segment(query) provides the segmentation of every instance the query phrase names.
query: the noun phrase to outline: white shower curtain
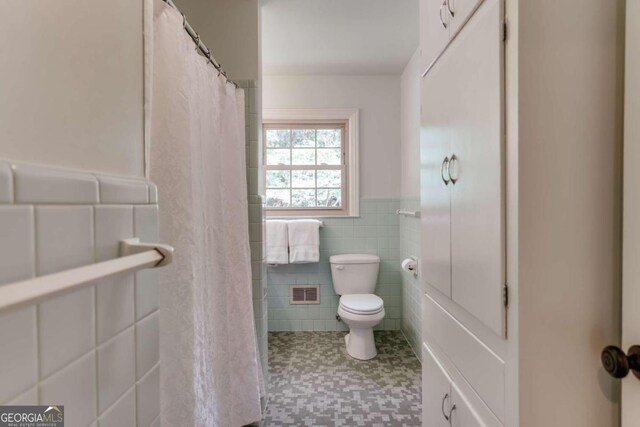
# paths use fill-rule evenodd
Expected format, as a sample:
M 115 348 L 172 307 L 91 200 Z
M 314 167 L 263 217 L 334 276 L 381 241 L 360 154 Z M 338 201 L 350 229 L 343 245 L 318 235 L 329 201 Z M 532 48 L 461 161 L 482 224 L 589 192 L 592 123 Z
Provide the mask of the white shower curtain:
M 153 82 L 151 112 L 150 177 L 160 188 L 160 211 L 161 239 L 175 246 L 175 263 L 161 272 L 160 287 L 161 329 L 161 367 L 162 425 L 167 426 L 207 426 L 237 427 L 259 420 L 261 416 L 260 394 L 261 388 L 252 299 L 245 156 L 244 93 L 225 81 L 195 50 L 195 44 L 183 29 L 183 18 L 177 10 L 158 0 L 154 3 Z

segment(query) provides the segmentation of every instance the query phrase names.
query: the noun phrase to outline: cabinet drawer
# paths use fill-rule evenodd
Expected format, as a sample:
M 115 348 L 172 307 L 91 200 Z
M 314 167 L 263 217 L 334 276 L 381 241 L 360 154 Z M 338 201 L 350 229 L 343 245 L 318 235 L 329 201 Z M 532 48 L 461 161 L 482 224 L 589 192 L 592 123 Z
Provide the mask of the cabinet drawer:
M 449 376 L 431 352 L 427 345 L 423 344 L 422 355 L 423 353 L 422 372 L 423 395 L 422 399 L 423 403 L 422 409 L 423 417 L 423 425 L 430 427 L 449 427 L 449 423 L 445 417 L 450 412 L 451 394 L 451 380 Z
M 447 365 L 431 343 L 423 343 L 423 426 L 428 427 L 505 427 L 501 423 L 482 401 L 454 367 Z
M 484 423 L 480 420 L 465 397 L 460 391 L 455 384 L 452 387 L 451 397 L 452 407 L 450 418 L 450 427 L 486 427 Z
M 434 343 L 449 359 L 455 367 L 500 421 L 504 423 L 505 405 L 505 365 L 504 361 L 447 312 L 427 294 L 423 294 L 423 341 Z

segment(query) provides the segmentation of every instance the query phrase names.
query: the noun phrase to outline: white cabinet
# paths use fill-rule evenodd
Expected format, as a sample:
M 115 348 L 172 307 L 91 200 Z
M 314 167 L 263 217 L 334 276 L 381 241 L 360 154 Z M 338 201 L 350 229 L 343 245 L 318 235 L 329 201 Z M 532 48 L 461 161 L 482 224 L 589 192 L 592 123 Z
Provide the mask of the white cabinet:
M 446 170 L 451 152 L 448 102 L 449 104 L 448 86 L 442 83 L 447 80 L 446 75 L 442 75 L 442 68 L 438 66 L 431 70 L 429 76 L 422 81 L 421 93 L 422 105 L 421 130 L 421 172 L 422 212 L 421 217 L 422 241 L 422 278 L 447 296 L 451 296 L 451 237 L 450 233 L 451 211 L 451 194 Z
M 428 427 L 485 427 L 489 425 L 499 427 L 503 426 L 490 416 L 485 422 L 481 421 L 477 411 L 473 409 L 471 404 L 462 392 L 459 386 L 453 381 L 445 368 L 435 355 L 427 344 L 423 344 L 423 426 Z
M 445 48 L 450 38 L 450 32 L 449 23 L 451 17 L 446 9 L 446 0 L 420 0 L 420 31 L 421 53 L 421 67 L 424 71 Z
M 449 427 L 448 415 L 451 409 L 451 381 L 448 375 L 432 354 L 429 348 L 423 344 L 422 382 L 423 380 L 423 425 L 431 427 Z
M 476 414 L 473 410 L 470 405 L 455 385 L 452 386 L 451 397 L 452 405 L 450 419 L 450 427 L 485 427 L 485 424 L 481 422 Z
M 505 313 L 502 294 L 505 283 L 505 232 L 503 120 L 503 47 L 501 36 L 503 10 L 500 0 L 485 0 L 467 24 L 425 76 L 422 83 L 421 150 L 422 230 L 422 268 L 424 281 L 447 296 L 497 334 L 503 334 L 505 329 Z
M 428 69 L 445 49 L 448 43 L 452 40 L 465 24 L 470 16 L 483 0 L 420 0 L 420 32 L 421 60 L 422 70 Z
M 451 16 L 450 23 L 450 29 L 452 34 L 454 34 L 461 29 L 470 16 L 483 0 L 447 0 L 447 10 Z

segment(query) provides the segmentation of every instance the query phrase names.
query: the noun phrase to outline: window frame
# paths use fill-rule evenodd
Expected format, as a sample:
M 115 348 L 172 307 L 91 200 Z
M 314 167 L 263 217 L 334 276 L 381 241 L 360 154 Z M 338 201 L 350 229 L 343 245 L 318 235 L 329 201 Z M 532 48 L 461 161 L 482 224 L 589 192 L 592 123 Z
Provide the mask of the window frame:
M 285 217 L 353 217 L 359 215 L 358 150 L 358 109 L 304 110 L 278 110 L 268 109 L 263 111 L 261 177 L 262 175 L 262 194 L 266 196 L 266 170 L 295 170 L 306 169 L 323 170 L 340 170 L 333 165 L 328 165 L 324 167 L 320 165 L 288 165 L 284 167 L 269 167 L 266 163 L 266 129 L 283 128 L 287 129 L 312 128 L 319 129 L 325 127 L 339 126 L 343 128 L 342 137 L 342 161 L 341 206 L 337 208 L 316 207 L 312 208 L 280 207 L 265 207 L 265 215 L 270 218 Z

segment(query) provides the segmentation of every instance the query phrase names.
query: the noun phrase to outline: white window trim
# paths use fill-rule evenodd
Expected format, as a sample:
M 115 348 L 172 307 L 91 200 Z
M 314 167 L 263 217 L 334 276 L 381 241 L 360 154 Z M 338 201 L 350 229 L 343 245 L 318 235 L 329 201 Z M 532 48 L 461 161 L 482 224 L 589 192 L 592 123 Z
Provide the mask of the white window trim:
M 263 110 L 263 122 L 268 123 L 275 123 L 284 122 L 288 123 L 298 121 L 302 122 L 307 121 L 321 120 L 326 121 L 346 121 L 348 126 L 348 135 L 347 142 L 348 146 L 347 167 L 347 172 L 348 210 L 346 214 L 334 215 L 317 212 L 311 210 L 307 213 L 296 212 L 295 216 L 314 217 L 355 217 L 359 216 L 359 110 L 356 108 L 348 109 L 267 109 Z M 284 215 L 271 211 L 266 210 L 267 217 L 285 217 L 289 218 L 294 215 Z

